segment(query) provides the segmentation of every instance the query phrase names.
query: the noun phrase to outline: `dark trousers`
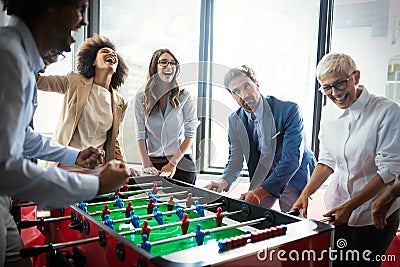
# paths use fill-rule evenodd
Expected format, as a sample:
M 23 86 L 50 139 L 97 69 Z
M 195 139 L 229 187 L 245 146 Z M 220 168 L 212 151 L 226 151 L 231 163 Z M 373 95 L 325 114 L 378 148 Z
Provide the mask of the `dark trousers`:
M 345 267 L 349 266 L 354 267 L 377 267 L 382 265 L 380 260 L 385 254 L 392 242 L 399 225 L 399 209 L 387 218 L 387 224 L 385 228 L 381 230 L 376 228 L 372 225 L 356 227 L 345 224 L 335 227 L 335 232 L 334 249 L 338 251 L 335 254 L 337 258 L 333 263 L 333 267 Z M 357 260 L 356 255 L 360 258 Z M 339 257 L 342 254 L 341 260 Z
M 21 258 L 19 252 L 24 246 L 19 233 L 15 222 L 13 218 L 10 213 L 11 203 L 11 198 L 6 196 L 0 196 L 0 266 L 5 267 L 31 267 L 32 265 L 30 258 Z
M 186 183 L 193 184 L 194 186 L 196 179 L 196 171 L 195 164 L 190 154 L 185 154 L 184 156 L 177 165 L 175 174 L 172 178 Z M 169 162 L 167 157 L 150 157 L 150 159 L 154 167 L 159 170 Z

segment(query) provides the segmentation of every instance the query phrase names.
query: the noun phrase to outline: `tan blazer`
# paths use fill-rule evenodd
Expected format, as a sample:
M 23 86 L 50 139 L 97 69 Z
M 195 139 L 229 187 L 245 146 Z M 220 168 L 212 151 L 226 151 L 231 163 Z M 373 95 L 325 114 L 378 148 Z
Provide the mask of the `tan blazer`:
M 59 121 L 53 137 L 57 141 L 63 145 L 69 145 L 76 128 L 84 107 L 87 103 L 90 92 L 93 85 L 93 78 L 86 78 L 78 73 L 71 72 L 63 76 L 38 76 L 37 81 L 37 86 L 39 90 L 50 92 L 56 92 L 64 95 L 64 99 Z M 104 146 L 106 162 L 112 159 L 124 160 L 121 152 L 119 143 L 117 139 L 119 132 L 119 127 L 125 115 L 128 104 L 126 100 L 117 92 L 115 90 L 111 90 L 112 109 L 113 117 L 113 123 L 111 128 L 108 132 L 106 141 Z

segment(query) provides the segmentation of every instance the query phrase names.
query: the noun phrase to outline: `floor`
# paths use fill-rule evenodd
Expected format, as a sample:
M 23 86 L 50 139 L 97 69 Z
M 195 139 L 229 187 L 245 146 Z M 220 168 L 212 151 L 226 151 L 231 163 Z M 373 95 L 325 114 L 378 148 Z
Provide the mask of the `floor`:
M 323 218 L 322 214 L 323 215 L 326 211 L 324 201 L 324 192 L 326 192 L 322 189 L 317 191 L 314 195 L 312 200 L 310 200 L 309 204 L 308 217 L 314 219 L 318 220 Z M 248 191 L 249 184 L 244 180 L 247 178 L 243 178 L 243 179 L 231 187 L 230 191 L 225 194 L 228 196 L 234 198 L 239 198 L 241 194 Z M 196 181 L 196 186 L 203 187 L 210 182 L 213 178 L 209 177 L 205 175 L 200 175 Z M 279 211 L 279 205 L 277 202 L 272 208 Z

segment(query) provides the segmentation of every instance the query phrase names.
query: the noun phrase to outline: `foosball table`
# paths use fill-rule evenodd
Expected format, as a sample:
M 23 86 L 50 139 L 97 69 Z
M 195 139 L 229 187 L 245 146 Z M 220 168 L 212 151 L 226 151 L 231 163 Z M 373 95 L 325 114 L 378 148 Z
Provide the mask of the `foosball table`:
M 20 254 L 24 257 L 47 253 L 47 266 L 86 266 L 90 267 L 105 266 L 261 266 L 330 266 L 328 251 L 331 246 L 334 226 L 323 222 L 302 219 L 292 215 L 264 208 L 205 189 L 157 176 L 132 177 L 131 182 L 115 192 L 99 196 L 91 201 L 74 205 L 61 209 L 50 210 L 50 216 L 33 221 L 24 221 L 19 224 L 20 228 L 37 226 L 46 237 L 48 244 L 23 249 Z

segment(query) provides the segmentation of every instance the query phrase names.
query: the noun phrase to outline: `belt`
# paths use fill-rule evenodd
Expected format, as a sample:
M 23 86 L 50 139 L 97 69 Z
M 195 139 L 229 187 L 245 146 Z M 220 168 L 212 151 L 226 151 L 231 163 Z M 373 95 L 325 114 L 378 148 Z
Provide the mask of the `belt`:
M 169 159 L 166 157 L 150 157 L 150 160 L 152 164 L 165 164 L 169 163 Z

